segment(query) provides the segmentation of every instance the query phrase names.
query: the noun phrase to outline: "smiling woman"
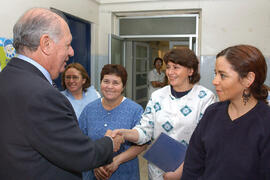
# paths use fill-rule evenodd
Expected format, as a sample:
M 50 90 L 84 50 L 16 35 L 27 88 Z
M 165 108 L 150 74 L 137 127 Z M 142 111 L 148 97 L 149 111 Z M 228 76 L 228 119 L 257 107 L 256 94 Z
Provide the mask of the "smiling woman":
M 93 86 L 90 86 L 90 79 L 85 69 L 81 64 L 77 63 L 70 63 L 66 68 L 62 74 L 62 85 L 64 89 L 61 93 L 65 95 L 68 98 L 72 105 L 75 111 L 76 115 L 78 119 L 82 111 L 87 104 L 100 97 L 99 93 L 97 92 Z
M 120 104 L 123 99 L 123 97 L 122 93 L 124 90 L 125 85 L 127 80 L 127 73 L 125 69 L 123 67 L 115 65 L 105 65 L 101 73 L 101 91 L 104 98 L 102 99 L 102 103 L 105 109 L 110 110 L 114 109 L 116 107 Z
M 114 129 L 123 128 L 130 129 L 134 127 L 139 121 L 143 112 L 142 107 L 138 104 L 122 95 L 127 79 L 127 72 L 123 66 L 114 64 L 106 64 L 101 71 L 101 90 L 103 97 L 87 105 L 83 111 L 79 119 L 79 124 L 84 134 L 88 135 L 92 139 L 96 140 L 103 136 L 108 129 Z M 93 171 L 83 173 L 83 180 L 103 179 L 120 180 L 140 180 L 138 159 L 136 156 L 146 148 L 146 145 L 140 147 L 129 142 L 125 142 L 120 149 L 115 155 L 111 164 L 97 168 Z

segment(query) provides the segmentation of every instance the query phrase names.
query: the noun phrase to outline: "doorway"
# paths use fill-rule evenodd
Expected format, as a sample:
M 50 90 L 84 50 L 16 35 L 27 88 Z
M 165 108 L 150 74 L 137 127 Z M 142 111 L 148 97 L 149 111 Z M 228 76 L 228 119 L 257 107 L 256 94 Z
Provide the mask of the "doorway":
M 118 25 L 120 27 L 114 27 L 111 29 L 118 29 L 119 31 L 117 36 L 113 35 L 109 38 L 110 40 L 109 55 L 110 63 L 119 63 L 126 67 L 129 77 L 126 88 L 126 96 L 130 98 L 145 107 L 148 101 L 147 93 L 149 83 L 147 79 L 147 74 L 153 67 L 153 60 L 157 57 L 163 58 L 164 54 L 170 49 L 182 46 L 188 47 L 194 51 L 199 56 L 199 18 L 200 10 L 194 12 L 190 12 L 187 14 L 171 14 L 176 12 L 164 12 L 160 13 L 154 12 L 149 16 L 145 16 L 145 13 L 130 13 L 126 14 L 117 12 L 114 17 L 114 22 L 112 26 Z M 117 39 L 118 43 L 112 43 Z M 165 65 L 163 65 L 163 70 L 165 70 Z M 118 45 L 118 48 L 113 47 Z
M 154 68 L 154 59 L 157 57 L 163 58 L 166 52 L 168 52 L 170 49 L 180 47 L 178 46 L 190 47 L 189 40 L 184 38 L 170 39 L 169 40 L 163 39 L 123 39 L 114 35 L 110 38 L 112 38 L 110 45 L 110 59 L 109 63 L 115 64 L 119 64 L 123 65 L 126 69 L 128 73 L 128 78 L 124 94 L 127 97 L 133 100 L 139 104 L 144 108 L 146 107 L 149 98 L 148 95 L 148 88 L 149 84 L 147 76 L 149 71 Z M 165 73 L 166 66 L 164 62 L 162 69 Z

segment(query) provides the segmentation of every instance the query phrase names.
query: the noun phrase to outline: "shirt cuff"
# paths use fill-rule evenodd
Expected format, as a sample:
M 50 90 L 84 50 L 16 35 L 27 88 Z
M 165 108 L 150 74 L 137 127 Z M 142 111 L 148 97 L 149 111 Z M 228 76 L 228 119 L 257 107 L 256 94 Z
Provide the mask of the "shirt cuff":
M 145 136 L 146 136 L 142 129 L 140 128 L 135 127 L 132 129 L 136 129 L 138 133 L 138 141 L 136 142 L 135 143 L 139 145 L 145 144 L 147 141 L 145 141 Z
M 113 148 L 114 150 L 114 142 L 112 137 L 108 135 L 105 135 L 105 137 L 109 137 L 110 138 L 112 142 Z

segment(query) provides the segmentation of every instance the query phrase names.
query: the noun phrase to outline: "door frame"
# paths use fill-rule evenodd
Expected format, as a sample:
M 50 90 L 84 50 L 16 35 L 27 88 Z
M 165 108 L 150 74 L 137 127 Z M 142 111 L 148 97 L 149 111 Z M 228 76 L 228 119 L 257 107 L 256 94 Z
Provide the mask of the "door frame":
M 138 103 L 139 104 L 144 102 L 144 101 L 148 102 L 148 84 L 149 86 L 148 77 L 148 73 L 150 70 L 149 64 L 150 58 L 150 45 L 144 42 L 138 42 L 134 41 L 132 45 L 133 51 L 132 50 L 133 56 L 132 61 L 133 65 L 132 82 L 132 99 Z M 137 70 L 136 63 L 137 58 L 136 55 L 136 49 L 137 45 L 143 46 L 147 48 L 147 56 L 148 57 L 144 58 L 141 59 L 146 61 L 146 70 L 145 72 L 141 72 L 137 73 L 136 68 Z M 138 74 L 146 74 L 146 85 L 142 85 L 137 87 L 136 84 L 136 78 Z M 136 93 L 138 89 L 143 89 L 146 88 L 146 97 L 142 98 L 137 100 L 136 98 L 137 94 Z
M 108 52 L 109 62 L 111 65 L 112 61 L 112 39 L 115 39 L 123 42 L 123 48 L 122 46 L 123 50 L 122 53 L 122 57 L 123 57 L 121 65 L 123 65 L 125 68 L 125 50 L 126 52 L 125 47 L 125 43 L 126 43 L 124 38 L 121 37 L 113 34 L 109 34 L 109 41 L 108 46 L 109 44 Z
M 72 28 L 69 21 L 70 19 L 73 21 L 77 22 L 82 23 L 85 25 L 86 29 L 86 34 L 85 32 L 86 38 L 85 37 L 86 41 L 87 44 L 85 48 L 86 48 L 86 58 L 84 58 L 86 63 L 83 63 L 80 58 L 76 58 L 76 53 L 74 53 L 74 56 L 70 57 L 67 63 L 68 64 L 76 62 L 80 63 L 86 70 L 90 78 L 92 79 L 91 72 L 91 31 L 92 26 L 91 22 L 88 21 L 76 16 L 65 12 L 51 7 L 52 10 L 64 15 L 65 20 L 66 20 L 72 34 Z M 61 73 L 58 78 L 53 81 L 56 83 L 57 87 L 59 90 L 63 90 L 63 88 L 61 82 Z M 73 33 L 73 40 L 71 43 L 72 46 L 75 52 L 76 49 L 74 45 L 73 45 L 75 41 L 74 39 L 75 35 Z
M 199 10 L 196 12 L 191 13 L 193 14 L 182 13 L 184 14 L 166 15 L 160 15 L 142 16 L 138 16 L 140 15 L 134 16 L 130 16 L 124 17 L 114 18 L 119 21 L 119 19 L 123 19 L 142 18 L 147 18 L 170 17 L 195 17 L 196 19 L 196 25 L 195 34 L 181 34 L 161 35 L 119 35 L 120 38 L 127 39 L 134 39 L 132 40 L 141 39 L 161 39 L 171 41 L 169 40 L 180 38 L 189 38 L 189 48 L 194 50 L 195 54 L 198 56 L 200 56 L 199 40 L 199 34 L 200 16 L 200 12 Z M 195 46 L 193 49 L 193 46 L 192 41 L 194 37 L 195 39 Z M 114 23 L 117 24 L 120 26 L 120 23 Z M 116 15 L 119 13 L 113 13 Z M 120 29 L 120 27 L 117 28 Z

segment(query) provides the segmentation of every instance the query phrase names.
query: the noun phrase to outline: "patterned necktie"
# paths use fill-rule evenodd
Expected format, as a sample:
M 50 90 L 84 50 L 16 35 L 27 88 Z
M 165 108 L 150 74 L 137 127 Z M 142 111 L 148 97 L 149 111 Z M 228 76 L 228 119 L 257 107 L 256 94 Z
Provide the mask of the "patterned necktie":
M 55 82 L 53 80 L 52 82 L 52 86 L 57 89 L 57 86 Z

